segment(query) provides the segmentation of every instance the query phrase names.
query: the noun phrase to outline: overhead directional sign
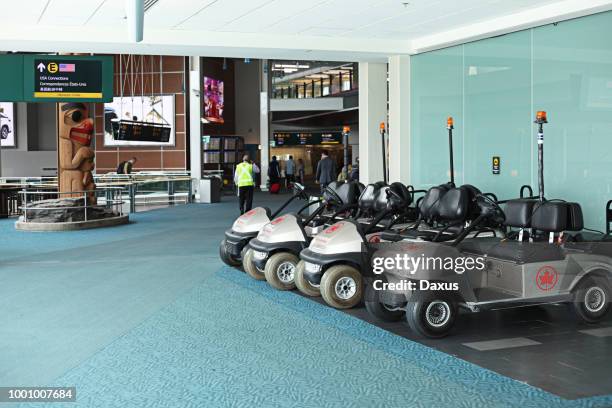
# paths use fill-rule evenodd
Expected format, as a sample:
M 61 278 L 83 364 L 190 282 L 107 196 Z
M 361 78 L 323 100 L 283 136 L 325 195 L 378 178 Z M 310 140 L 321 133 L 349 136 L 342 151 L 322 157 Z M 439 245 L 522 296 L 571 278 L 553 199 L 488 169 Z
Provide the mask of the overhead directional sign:
M 34 76 L 34 90 L 33 95 L 35 98 L 90 99 L 102 99 L 104 94 L 103 83 L 103 61 L 98 59 L 67 59 L 60 57 L 35 58 L 32 62 L 31 68 Z
M 323 132 L 305 132 L 274 132 L 273 137 L 276 147 L 295 145 L 319 145 L 342 144 L 342 133 L 337 131 Z
M 55 102 L 77 101 L 86 102 L 100 102 L 112 101 L 113 96 L 113 60 L 111 56 L 94 56 L 20 55 L 0 55 L 0 100 L 18 102 L 36 102 L 40 101 Z

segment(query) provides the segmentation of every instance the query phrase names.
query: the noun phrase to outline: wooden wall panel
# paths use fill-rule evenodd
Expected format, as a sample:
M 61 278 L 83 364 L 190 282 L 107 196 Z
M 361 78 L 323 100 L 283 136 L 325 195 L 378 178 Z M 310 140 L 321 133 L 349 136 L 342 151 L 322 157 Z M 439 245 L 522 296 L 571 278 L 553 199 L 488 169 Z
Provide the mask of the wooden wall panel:
M 96 164 L 96 173 L 114 172 L 121 161 L 127 160 L 135 156 L 138 160 L 134 171 L 183 170 L 187 169 L 186 132 L 187 125 L 186 108 L 188 96 L 185 91 L 187 89 L 185 73 L 186 69 L 184 57 L 176 56 L 163 56 L 161 61 L 163 74 L 160 82 L 160 56 L 145 56 L 141 61 L 139 56 L 129 59 L 124 55 L 120 63 L 119 56 L 115 56 L 115 86 L 114 90 L 116 96 L 138 96 L 142 94 L 159 94 L 162 88 L 165 94 L 170 93 L 175 94 L 175 146 L 162 146 L 146 147 L 138 146 L 104 147 L 103 110 L 103 104 L 95 104 Z M 144 66 L 145 70 L 144 81 L 140 73 L 140 66 Z M 124 74 L 122 78 L 119 74 L 120 68 Z M 131 74 L 138 71 L 138 75 Z

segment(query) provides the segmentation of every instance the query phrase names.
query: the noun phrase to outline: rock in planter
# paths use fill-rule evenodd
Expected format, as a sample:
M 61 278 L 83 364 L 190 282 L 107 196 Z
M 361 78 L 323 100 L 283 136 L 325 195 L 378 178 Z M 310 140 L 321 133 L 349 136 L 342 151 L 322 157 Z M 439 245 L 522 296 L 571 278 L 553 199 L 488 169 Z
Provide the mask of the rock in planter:
M 51 223 L 74 222 L 85 221 L 85 211 L 84 206 L 85 200 L 82 198 L 67 198 L 43 200 L 27 204 L 27 222 Z M 94 207 L 87 209 L 87 220 L 95 220 L 113 217 L 118 215 L 109 208 Z

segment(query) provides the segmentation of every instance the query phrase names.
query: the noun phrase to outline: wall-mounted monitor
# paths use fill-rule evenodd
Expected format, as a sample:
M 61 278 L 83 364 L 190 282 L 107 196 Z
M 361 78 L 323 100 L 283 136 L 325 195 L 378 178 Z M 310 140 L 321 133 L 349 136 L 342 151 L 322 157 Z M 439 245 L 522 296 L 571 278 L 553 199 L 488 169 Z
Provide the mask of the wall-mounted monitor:
M 204 106 L 204 114 L 203 123 L 221 124 L 225 123 L 224 116 L 224 82 L 221 80 L 205 76 L 204 79 L 204 93 L 203 91 L 204 98 L 203 102 Z
M 115 97 L 112 102 L 104 104 L 104 145 L 108 147 L 129 146 L 175 146 L 175 104 L 174 95 L 156 95 L 154 96 L 133 96 Z
M 10 102 L 0 102 L 0 141 L 2 147 L 15 147 L 16 145 L 15 132 L 14 103 Z

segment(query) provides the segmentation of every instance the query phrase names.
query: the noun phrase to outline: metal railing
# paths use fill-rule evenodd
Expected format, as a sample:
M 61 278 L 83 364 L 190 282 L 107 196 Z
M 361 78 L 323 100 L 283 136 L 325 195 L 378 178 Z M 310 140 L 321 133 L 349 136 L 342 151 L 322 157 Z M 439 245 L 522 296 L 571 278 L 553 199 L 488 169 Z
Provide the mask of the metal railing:
M 113 174 L 95 175 L 94 179 L 97 186 L 96 191 L 101 198 L 105 198 L 109 189 L 119 189 L 123 203 L 129 202 L 129 212 L 136 212 L 137 206 L 167 205 L 184 204 L 192 202 L 193 190 L 192 179 L 187 172 L 144 172 L 125 175 Z M 0 179 L 0 187 L 5 187 L 5 194 L 8 210 L 6 215 L 19 215 L 23 210 L 23 196 L 20 192 L 25 191 L 42 199 L 58 197 L 58 188 L 57 177 L 6 177 Z M 77 193 L 65 193 L 64 196 Z
M 91 217 L 91 210 L 98 209 L 111 210 L 114 215 L 118 217 L 123 215 L 123 205 L 125 202 L 122 197 L 122 187 L 107 187 L 89 191 L 73 192 L 48 192 L 23 190 L 19 192 L 21 203 L 20 207 L 23 217 L 21 222 L 29 222 L 28 212 L 30 213 L 40 211 L 49 211 L 67 209 L 83 210 L 83 221 L 89 221 Z M 75 205 L 68 207 L 56 207 L 40 206 L 35 204 L 51 199 L 63 199 L 61 198 L 79 199 L 83 199 L 83 205 Z M 96 203 L 91 202 L 90 195 L 95 193 Z

